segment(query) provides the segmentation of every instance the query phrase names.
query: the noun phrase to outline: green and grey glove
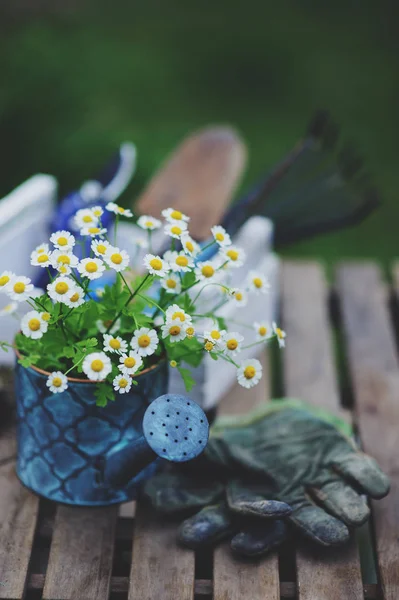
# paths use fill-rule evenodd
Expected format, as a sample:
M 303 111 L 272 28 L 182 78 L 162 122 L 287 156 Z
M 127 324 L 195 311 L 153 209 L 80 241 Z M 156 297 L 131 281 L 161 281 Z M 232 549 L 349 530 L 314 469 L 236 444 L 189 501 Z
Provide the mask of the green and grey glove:
M 326 546 L 342 544 L 349 538 L 349 528 L 359 526 L 367 520 L 369 513 L 366 496 L 381 498 L 389 492 L 389 482 L 373 459 L 360 452 L 350 437 L 350 427 L 343 421 L 297 400 L 282 400 L 260 405 L 254 412 L 243 417 L 220 418 L 215 422 L 207 448 L 200 458 L 186 466 L 184 472 L 180 467 L 156 476 L 147 482 L 145 492 L 157 509 L 165 513 L 201 510 L 183 522 L 179 530 L 179 541 L 193 549 L 232 536 L 231 548 L 237 553 L 248 556 L 262 555 L 280 543 L 287 537 L 287 524 L 292 524 L 311 540 Z

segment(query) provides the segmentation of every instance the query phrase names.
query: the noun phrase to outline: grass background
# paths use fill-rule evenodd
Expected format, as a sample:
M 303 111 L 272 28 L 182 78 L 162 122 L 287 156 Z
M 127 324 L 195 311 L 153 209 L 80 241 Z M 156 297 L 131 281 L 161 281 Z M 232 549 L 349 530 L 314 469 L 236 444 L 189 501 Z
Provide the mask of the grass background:
M 242 185 L 244 189 L 291 148 L 301 135 L 314 108 L 329 108 L 343 129 L 344 137 L 354 141 L 365 157 L 385 203 L 382 209 L 357 229 L 288 247 L 287 255 L 325 257 L 329 262 L 341 257 L 378 257 L 386 266 L 398 252 L 397 224 L 399 213 L 397 197 L 399 75 L 398 4 L 384 0 L 287 1 L 272 2 L 227 0 L 192 2 L 148 0 L 139 4 L 126 0 L 36 2 L 0 1 L 0 141 L 1 145 L 0 196 L 38 170 L 58 176 L 62 193 L 79 185 L 103 163 L 121 141 L 132 139 L 139 147 L 139 172 L 124 199 L 127 203 L 136 196 L 163 158 L 187 132 L 210 123 L 230 123 L 237 127 L 249 146 L 249 167 Z

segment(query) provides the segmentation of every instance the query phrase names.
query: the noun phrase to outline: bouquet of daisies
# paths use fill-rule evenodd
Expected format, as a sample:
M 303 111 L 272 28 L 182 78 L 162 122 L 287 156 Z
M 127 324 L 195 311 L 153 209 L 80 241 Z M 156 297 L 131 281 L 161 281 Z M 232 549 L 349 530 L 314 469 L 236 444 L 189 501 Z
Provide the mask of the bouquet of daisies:
M 266 294 L 270 286 L 264 274 L 250 271 L 242 288 L 230 288 L 229 281 L 232 270 L 244 264 L 245 256 L 243 250 L 233 245 L 227 232 L 220 226 L 212 227 L 212 239 L 204 249 L 189 235 L 189 217 L 172 208 L 163 211 L 164 223 L 152 216 L 141 216 L 136 224 L 146 232 L 146 239 L 137 243 L 147 248 L 147 254 L 137 259 L 138 251 L 132 256 L 117 245 L 118 217 L 133 217 L 131 211 L 109 202 L 104 209 L 115 213 L 115 224 L 111 237 L 102 223 L 103 210 L 100 206 L 79 210 L 74 217 L 81 233 L 77 240 L 69 231 L 58 231 L 52 234 L 49 241 L 36 248 L 31 255 L 31 264 L 48 271 L 48 283 L 45 291 L 35 288 L 29 278 L 6 271 L 0 275 L 0 290 L 9 296 L 10 302 L 1 314 L 17 316 L 21 303 L 27 303 L 30 309 L 21 319 L 19 332 L 12 347 L 17 351 L 19 362 L 26 367 L 35 366 L 49 373 L 47 385 L 52 392 L 61 393 L 68 387 L 68 376 L 97 382 L 96 395 L 98 404 L 104 406 L 119 393 L 128 393 L 140 372 L 165 359 L 180 371 L 188 392 L 195 383 L 189 370 L 184 365 L 198 366 L 207 352 L 213 359 L 227 361 L 236 370 L 238 383 L 248 389 L 258 383 L 262 375 L 261 363 L 254 358 L 240 362 L 240 350 L 249 347 L 241 334 L 234 332 L 234 323 L 228 323 L 218 315 L 218 310 L 229 302 L 244 305 L 248 294 Z M 256 342 L 250 345 L 264 344 L 274 337 L 284 347 L 285 332 L 274 323 L 248 323 L 248 327 L 256 332 Z M 162 256 L 152 253 L 152 239 L 154 232 L 162 227 L 170 248 Z M 215 249 L 211 260 L 201 261 L 201 253 L 210 248 Z M 107 283 L 98 289 L 98 284 L 102 277 Z M 3 341 L 2 348 L 7 351 L 10 345 Z

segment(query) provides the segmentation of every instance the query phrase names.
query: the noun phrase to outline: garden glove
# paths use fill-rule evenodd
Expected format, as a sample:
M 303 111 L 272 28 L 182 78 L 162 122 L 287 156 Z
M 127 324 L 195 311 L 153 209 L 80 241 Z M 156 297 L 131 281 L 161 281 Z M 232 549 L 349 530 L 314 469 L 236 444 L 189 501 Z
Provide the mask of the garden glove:
M 283 541 L 287 534 L 286 522 L 291 523 L 310 539 L 325 546 L 342 544 L 349 538 L 349 527 L 359 526 L 368 519 L 369 512 L 367 501 L 363 494 L 379 499 L 389 492 L 389 482 L 373 459 L 359 452 L 350 436 L 350 428 L 345 422 L 299 401 L 285 400 L 260 405 L 255 411 L 246 416 L 220 418 L 215 424 L 207 447 L 203 455 L 188 467 L 159 475 L 147 483 L 145 491 L 156 508 L 169 513 L 184 509 L 204 508 L 197 514 L 184 521 L 179 530 L 179 541 L 191 547 L 212 544 L 229 535 L 235 534 L 231 544 L 234 551 L 245 555 L 263 554 Z

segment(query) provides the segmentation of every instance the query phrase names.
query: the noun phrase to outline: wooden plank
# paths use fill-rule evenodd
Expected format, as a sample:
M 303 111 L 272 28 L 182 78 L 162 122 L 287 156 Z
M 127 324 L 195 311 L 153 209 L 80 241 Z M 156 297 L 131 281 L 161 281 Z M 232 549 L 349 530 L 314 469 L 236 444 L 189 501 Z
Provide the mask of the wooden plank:
M 380 270 L 376 265 L 367 263 L 342 266 L 338 271 L 338 279 L 344 324 L 347 341 L 350 370 L 352 377 L 357 419 L 364 450 L 376 458 L 383 470 L 390 476 L 392 485 L 390 494 L 384 499 L 372 503 L 372 507 L 378 564 L 384 600 L 396 600 L 399 596 L 399 474 L 398 466 L 399 446 L 399 368 L 393 328 L 388 309 L 388 299 Z
M 115 527 L 118 513 L 118 507 L 114 506 L 102 508 L 87 508 L 59 506 L 57 510 L 54 526 L 54 530 L 43 594 L 43 600 L 96 600 L 108 600 L 113 560 Z
M 194 596 L 194 584 L 195 556 L 193 551 L 179 547 L 176 541 L 176 523 L 172 523 L 163 517 L 155 514 L 154 510 L 144 502 L 138 502 L 137 507 L 132 560 L 128 600 L 192 600 Z
M 8 464 L 0 467 L 0 595 L 0 599 L 22 599 L 24 596 L 31 553 L 37 520 L 39 504 L 39 499 L 22 486 L 17 478 L 13 464 Z
M 278 558 L 277 553 L 273 553 L 269 556 L 258 561 L 245 562 L 235 559 L 227 542 L 216 549 L 214 555 L 214 600 L 241 600 L 245 598 L 252 600 L 280 600 L 280 592 Z M 263 383 L 247 391 L 237 385 L 222 400 L 220 406 L 220 414 L 241 414 L 250 410 L 260 402 L 270 397 L 270 378 L 268 357 L 265 351 L 261 358 L 263 369 Z
M 321 266 L 311 262 L 284 262 L 282 272 L 282 309 L 285 329 L 287 333 L 287 344 L 283 354 L 285 389 L 287 395 L 291 397 L 299 397 L 313 404 L 341 413 L 329 325 L 327 305 L 327 287 Z M 318 552 L 311 555 L 303 549 L 298 549 L 297 561 L 298 597 L 302 600 L 363 600 L 363 590 L 358 552 L 354 540 L 347 547 L 326 553 Z

